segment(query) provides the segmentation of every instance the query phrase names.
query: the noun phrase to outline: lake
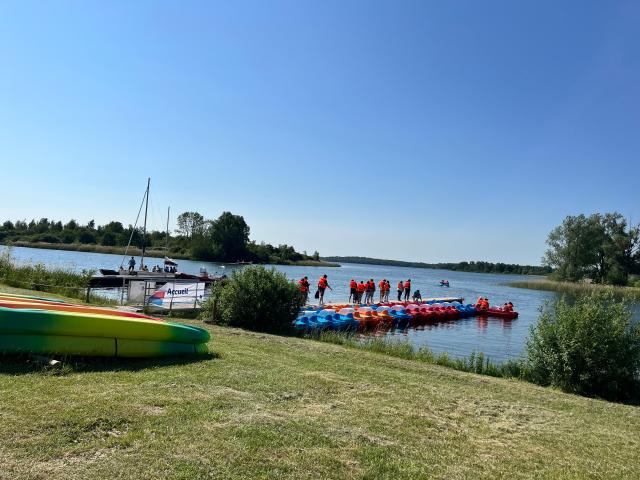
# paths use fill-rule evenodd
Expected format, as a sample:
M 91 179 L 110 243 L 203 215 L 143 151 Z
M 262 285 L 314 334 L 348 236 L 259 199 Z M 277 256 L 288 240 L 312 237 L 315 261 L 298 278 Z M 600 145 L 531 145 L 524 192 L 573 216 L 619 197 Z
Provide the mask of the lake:
M 326 273 L 333 291 L 327 290 L 326 302 L 346 301 L 348 296 L 348 286 L 350 279 L 365 280 L 372 278 L 377 282 L 382 278 L 390 279 L 392 287 L 391 298 L 395 293 L 395 286 L 399 280 L 411 279 L 413 290 L 420 289 L 423 298 L 447 296 L 464 297 L 466 302 L 474 303 L 478 296 L 487 296 L 492 304 L 500 305 L 511 300 L 520 316 L 514 321 L 474 317 L 425 326 L 400 332 L 390 332 L 386 334 L 399 339 L 407 339 L 417 346 L 425 346 L 436 352 L 446 352 L 457 357 L 467 356 L 474 352 L 482 352 L 496 362 L 522 355 L 530 326 L 536 323 L 540 308 L 548 301 L 555 301 L 557 293 L 507 287 L 505 283 L 521 279 L 531 279 L 531 276 L 468 273 L 451 271 L 355 264 L 344 264 L 338 268 L 283 266 L 273 266 L 294 280 L 308 275 L 313 288 L 322 274 Z M 48 266 L 62 267 L 78 271 L 103 268 L 117 269 L 123 260 L 123 256 L 108 254 L 14 247 L 10 249 L 12 258 L 19 263 L 42 263 Z M 212 274 L 230 274 L 235 267 L 206 262 L 179 260 L 179 271 L 197 274 L 203 266 Z M 161 258 L 147 260 L 146 265 L 162 264 Z M 438 285 L 441 279 L 449 280 L 451 287 L 447 288 Z M 7 249 L 0 245 L 0 251 Z

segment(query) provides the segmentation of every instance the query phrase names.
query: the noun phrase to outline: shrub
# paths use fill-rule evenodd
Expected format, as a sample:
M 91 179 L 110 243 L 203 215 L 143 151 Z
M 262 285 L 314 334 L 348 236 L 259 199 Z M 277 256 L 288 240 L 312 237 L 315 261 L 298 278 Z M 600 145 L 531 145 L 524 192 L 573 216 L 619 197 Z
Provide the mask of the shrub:
M 290 330 L 292 323 L 304 303 L 296 285 L 286 278 L 284 274 L 272 268 L 268 269 L 261 266 L 252 266 L 234 272 L 227 282 L 215 284 L 210 300 L 203 307 L 202 317 L 206 319 L 212 319 L 215 323 L 259 331 L 282 332 Z M 213 310 L 215 300 L 217 311 L 215 316 Z
M 617 299 L 609 292 L 599 292 L 578 297 L 573 305 L 562 299 L 552 308 L 547 307 L 541 314 L 538 324 L 532 328 L 527 344 L 529 375 L 533 381 L 542 385 L 552 385 L 568 392 L 617 400 L 626 400 L 637 394 L 639 385 L 640 351 L 640 325 L 632 322 L 632 314 L 625 302 Z

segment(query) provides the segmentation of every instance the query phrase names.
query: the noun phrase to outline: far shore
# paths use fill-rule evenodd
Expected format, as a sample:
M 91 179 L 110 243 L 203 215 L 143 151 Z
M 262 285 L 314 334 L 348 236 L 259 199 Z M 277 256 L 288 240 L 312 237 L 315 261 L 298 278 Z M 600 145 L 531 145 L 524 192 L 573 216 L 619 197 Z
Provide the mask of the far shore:
M 107 246 L 95 244 L 87 244 L 73 243 L 69 244 L 57 243 L 33 242 L 16 241 L 15 242 L 1 244 L 7 247 L 16 247 L 33 248 L 51 250 L 74 251 L 80 252 L 125 255 L 125 247 L 115 246 Z M 167 252 L 163 250 L 157 250 L 149 249 L 144 253 L 148 257 L 162 258 L 169 255 L 172 259 L 178 259 L 196 261 L 206 261 L 192 258 L 188 255 L 175 252 Z M 332 267 L 340 267 L 341 265 L 337 263 L 312 260 L 300 260 L 302 261 L 278 263 L 280 265 L 303 266 Z M 142 256 L 142 250 L 137 247 L 129 247 L 127 251 L 127 255 L 138 256 Z M 216 263 L 224 263 L 222 262 L 213 262 Z

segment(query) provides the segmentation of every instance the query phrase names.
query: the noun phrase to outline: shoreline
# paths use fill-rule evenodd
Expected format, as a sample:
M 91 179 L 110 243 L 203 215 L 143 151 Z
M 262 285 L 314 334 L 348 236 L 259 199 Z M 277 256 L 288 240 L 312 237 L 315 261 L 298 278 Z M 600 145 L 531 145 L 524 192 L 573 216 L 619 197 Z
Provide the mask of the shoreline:
M 89 253 L 95 253 L 121 255 L 125 255 L 125 247 L 113 246 L 107 246 L 95 244 L 82 244 L 78 243 L 66 244 L 62 244 L 39 242 L 32 242 L 16 241 L 18 242 L 0 243 L 0 245 L 9 248 L 13 247 L 30 248 L 49 250 L 71 251 Z M 342 266 L 338 263 L 310 260 L 303 260 L 295 262 L 285 262 L 274 264 L 253 262 L 254 265 L 279 265 L 302 266 L 329 267 L 333 268 Z M 210 262 L 206 260 L 195 259 L 187 255 L 173 252 L 168 252 L 172 259 Z M 152 258 L 163 258 L 168 255 L 166 251 L 149 249 L 145 253 L 146 256 Z M 142 250 L 137 247 L 129 247 L 127 255 L 141 256 Z M 232 263 L 227 263 L 211 261 L 213 263 L 218 263 L 224 265 L 228 265 Z
M 556 281 L 546 278 L 537 280 L 509 282 L 502 284 L 509 287 L 564 293 L 568 293 L 576 295 L 602 291 L 609 291 L 618 297 L 626 297 L 635 300 L 640 300 L 640 288 L 627 286 L 616 286 L 596 284 L 566 282 Z

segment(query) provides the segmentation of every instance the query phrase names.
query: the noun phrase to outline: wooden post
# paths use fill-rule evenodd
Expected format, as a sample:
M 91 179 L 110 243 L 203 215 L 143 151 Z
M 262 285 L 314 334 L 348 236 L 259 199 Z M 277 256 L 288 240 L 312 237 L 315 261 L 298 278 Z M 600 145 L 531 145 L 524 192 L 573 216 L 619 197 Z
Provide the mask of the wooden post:
M 90 295 L 91 287 L 87 287 L 86 296 L 86 303 L 90 303 Z

